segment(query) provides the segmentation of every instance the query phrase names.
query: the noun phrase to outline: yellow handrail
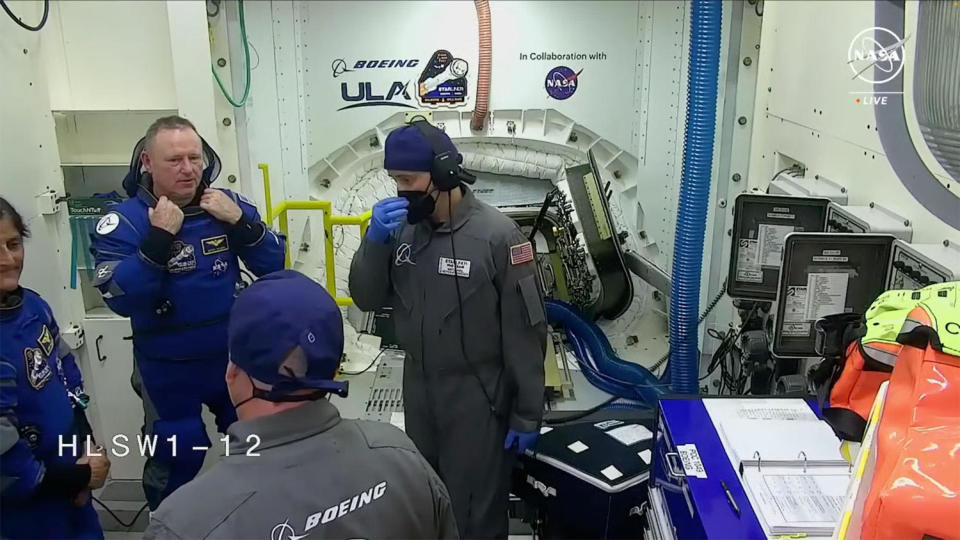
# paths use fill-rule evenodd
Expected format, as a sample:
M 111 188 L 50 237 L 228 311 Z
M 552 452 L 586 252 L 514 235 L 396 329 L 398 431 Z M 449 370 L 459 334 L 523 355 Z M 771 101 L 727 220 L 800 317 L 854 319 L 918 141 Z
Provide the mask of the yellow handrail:
M 269 165 L 262 163 L 257 165 L 263 174 L 266 205 L 267 224 L 272 226 L 272 222 L 278 218 L 280 232 L 286 237 L 285 267 L 290 268 L 290 250 L 287 217 L 287 212 L 291 210 L 320 210 L 323 221 L 326 277 L 326 288 L 333 296 L 339 306 L 348 306 L 353 305 L 352 297 L 336 297 L 336 279 L 335 274 L 333 230 L 333 226 L 359 226 L 361 230 L 361 238 L 365 233 L 373 211 L 368 211 L 358 216 L 332 216 L 332 203 L 328 201 L 282 201 L 273 208 L 270 203 Z

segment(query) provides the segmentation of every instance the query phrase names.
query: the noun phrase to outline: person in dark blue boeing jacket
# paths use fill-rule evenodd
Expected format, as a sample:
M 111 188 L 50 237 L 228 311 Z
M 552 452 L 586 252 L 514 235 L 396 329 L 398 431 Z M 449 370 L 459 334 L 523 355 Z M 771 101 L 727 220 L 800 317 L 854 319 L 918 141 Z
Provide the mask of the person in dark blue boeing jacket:
M 284 268 L 284 240 L 266 227 L 253 204 L 233 192 L 209 187 L 219 173 L 219 159 L 188 120 L 175 116 L 157 119 L 135 149 L 124 187 L 131 198 L 116 206 L 98 222 L 90 247 L 96 259 L 95 282 L 110 309 L 131 319 L 135 362 L 132 382 L 144 405 L 146 435 L 156 438 L 156 453 L 147 456 L 143 478 L 144 491 L 152 511 L 164 498 L 196 475 L 211 444 L 200 416 L 203 403 L 215 414 L 218 431 L 223 432 L 237 418 L 223 379 L 227 363 L 227 317 L 241 284 L 239 261 L 258 276 Z M 175 443 L 167 440 L 175 435 Z
M 48 304 L 35 292 L 19 285 L 24 259 L 23 239 L 29 235 L 22 218 L 6 200 L 0 197 L 0 485 L 0 537 L 7 539 L 32 538 L 103 538 L 101 527 L 90 500 L 90 489 L 101 487 L 110 468 L 106 453 L 85 439 L 92 434 L 84 412 L 88 400 L 80 371 L 70 350 L 61 341 L 58 326 Z

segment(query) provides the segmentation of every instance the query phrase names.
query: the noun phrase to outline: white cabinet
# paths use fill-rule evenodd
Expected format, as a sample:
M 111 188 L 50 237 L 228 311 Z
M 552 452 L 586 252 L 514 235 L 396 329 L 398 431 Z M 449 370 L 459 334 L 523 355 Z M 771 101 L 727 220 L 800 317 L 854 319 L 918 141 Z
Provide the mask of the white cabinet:
M 111 464 L 110 476 L 114 479 L 141 479 L 144 459 L 140 454 L 137 442 L 143 422 L 143 409 L 141 400 L 133 390 L 130 381 L 133 368 L 133 356 L 132 341 L 123 339 L 131 335 L 130 320 L 110 314 L 105 309 L 93 310 L 83 322 L 86 342 L 79 359 L 85 382 L 85 387 L 91 398 L 88 415 L 98 441 L 107 449 Z M 114 444 L 114 437 L 125 434 L 130 452 L 124 457 L 118 457 L 112 450 L 122 454 L 123 448 Z M 99 311 L 105 311 L 103 317 L 97 316 Z

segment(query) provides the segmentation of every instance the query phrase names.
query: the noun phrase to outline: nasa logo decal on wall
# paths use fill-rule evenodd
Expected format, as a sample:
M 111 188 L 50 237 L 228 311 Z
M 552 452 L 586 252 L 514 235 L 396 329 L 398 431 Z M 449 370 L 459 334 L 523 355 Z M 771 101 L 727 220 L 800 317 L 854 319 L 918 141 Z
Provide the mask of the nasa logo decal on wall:
M 469 66 L 466 60 L 454 57 L 449 51 L 441 49 L 434 52 L 430 59 L 425 65 L 418 80 L 418 97 L 422 106 L 445 106 L 454 107 L 465 103 L 468 91 L 467 77 Z
M 570 68 L 566 66 L 557 66 L 549 71 L 545 80 L 545 88 L 549 96 L 558 100 L 565 100 L 571 97 L 576 92 L 578 85 L 578 78 L 582 71 L 575 72 Z

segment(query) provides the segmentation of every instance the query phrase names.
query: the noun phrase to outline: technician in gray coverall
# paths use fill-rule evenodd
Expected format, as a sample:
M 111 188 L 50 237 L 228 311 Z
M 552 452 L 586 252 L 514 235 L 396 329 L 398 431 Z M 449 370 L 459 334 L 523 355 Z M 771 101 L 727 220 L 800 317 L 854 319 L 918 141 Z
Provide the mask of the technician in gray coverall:
M 284 270 L 264 276 L 240 294 L 230 312 L 229 335 L 230 360 L 225 379 L 239 419 L 228 428 L 230 443 L 226 456 L 214 468 L 173 492 L 153 514 L 144 538 L 195 540 L 205 538 L 239 539 L 356 538 L 383 539 L 458 538 L 448 494 L 442 482 L 403 432 L 388 424 L 341 419 L 336 408 L 325 397 L 329 391 L 345 396 L 347 383 L 333 380 L 344 347 L 341 313 L 332 297 L 318 284 L 296 271 Z
M 478 199 L 463 182 L 473 180 L 460 167 L 461 156 L 447 135 L 423 121 L 392 131 L 385 142 L 384 167 L 398 184 L 398 196 L 375 204 L 370 225 L 351 266 L 349 284 L 354 303 L 365 312 L 392 305 L 397 339 L 406 352 L 403 386 L 406 431 L 448 487 L 462 538 L 507 538 L 509 482 L 514 455 L 532 446 L 538 434 L 543 411 L 546 322 L 536 274 L 534 248 L 512 220 Z

